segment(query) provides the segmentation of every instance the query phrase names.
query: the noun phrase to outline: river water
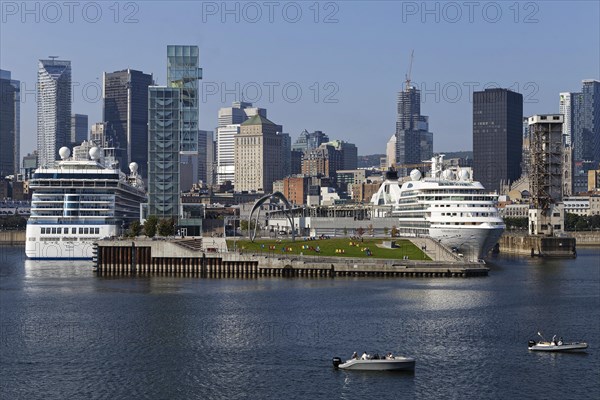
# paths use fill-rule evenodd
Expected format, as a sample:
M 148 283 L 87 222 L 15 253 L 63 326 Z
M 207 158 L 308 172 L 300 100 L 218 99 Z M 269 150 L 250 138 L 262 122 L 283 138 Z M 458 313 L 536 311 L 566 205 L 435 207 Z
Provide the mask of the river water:
M 488 278 L 297 278 L 209 279 L 166 277 L 109 278 L 95 276 L 87 262 L 45 262 L 25 260 L 22 247 L 0 247 L 0 399 L 331 399 L 399 398 L 432 399 L 600 399 L 600 249 L 579 249 L 577 260 L 548 260 L 502 257 L 491 260 Z M 417 358 L 415 373 L 344 372 L 332 369 L 331 357 L 348 358 L 352 352 L 388 352 Z M 539 330 L 549 339 L 555 333 L 568 341 L 585 340 L 591 345 L 585 354 L 544 354 L 528 352 L 526 340 L 535 338 Z

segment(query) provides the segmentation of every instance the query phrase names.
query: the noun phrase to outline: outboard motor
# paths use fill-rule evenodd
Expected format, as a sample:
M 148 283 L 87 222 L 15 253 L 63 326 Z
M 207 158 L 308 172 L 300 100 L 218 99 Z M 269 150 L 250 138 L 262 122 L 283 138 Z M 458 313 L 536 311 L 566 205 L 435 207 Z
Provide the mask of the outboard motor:
M 338 369 L 339 365 L 343 362 L 342 361 L 340 357 L 334 357 L 332 360 L 333 365 L 335 369 Z
M 532 347 L 536 345 L 536 342 L 532 340 L 529 340 L 528 343 L 528 347 Z

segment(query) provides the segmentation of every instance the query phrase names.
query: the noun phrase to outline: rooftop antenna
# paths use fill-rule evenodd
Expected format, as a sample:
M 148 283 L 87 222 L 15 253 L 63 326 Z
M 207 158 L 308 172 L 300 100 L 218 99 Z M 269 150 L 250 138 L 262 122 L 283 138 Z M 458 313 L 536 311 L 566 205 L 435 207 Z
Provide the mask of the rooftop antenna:
M 410 85 L 411 81 L 411 77 L 412 67 L 414 56 L 414 48 L 411 52 L 410 60 L 409 65 L 408 73 L 405 75 L 405 79 L 406 89 L 408 89 L 412 86 Z
M 53 65 L 55 60 L 56 59 L 60 57 L 58 56 L 49 56 L 49 57 L 52 61 Z

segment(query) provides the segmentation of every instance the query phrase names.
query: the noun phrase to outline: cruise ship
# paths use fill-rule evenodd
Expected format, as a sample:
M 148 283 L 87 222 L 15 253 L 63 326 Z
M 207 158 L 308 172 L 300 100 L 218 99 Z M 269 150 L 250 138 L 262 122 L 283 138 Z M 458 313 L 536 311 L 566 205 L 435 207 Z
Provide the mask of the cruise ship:
M 401 236 L 428 236 L 456 253 L 474 261 L 483 259 L 496 244 L 505 229 L 505 225 L 497 210 L 497 195 L 487 192 L 480 182 L 472 181 L 469 169 L 443 169 L 443 155 L 436 155 L 431 160 L 431 176 L 425 177 L 416 169 L 411 171 L 409 180 L 403 183 L 398 180 L 397 172 L 388 171 L 385 180 L 377 192 L 371 197 L 374 208 L 374 217 L 392 217 L 398 219 L 398 231 Z
M 116 162 L 109 157 L 105 157 L 104 150 L 96 146 L 91 142 L 85 142 L 73 149 L 73 158 L 69 148 L 64 147 L 59 150 L 60 159 L 55 166 L 38 168 L 30 181 L 30 188 L 33 192 L 31 204 L 31 213 L 26 230 L 26 255 L 32 259 L 48 259 L 85 260 L 93 258 L 93 243 L 100 238 L 118 236 L 133 220 L 139 220 L 140 212 L 140 204 L 146 202 L 146 195 L 143 182 L 137 173 L 137 164 L 132 162 L 129 166 L 132 173 L 128 176 L 120 171 Z

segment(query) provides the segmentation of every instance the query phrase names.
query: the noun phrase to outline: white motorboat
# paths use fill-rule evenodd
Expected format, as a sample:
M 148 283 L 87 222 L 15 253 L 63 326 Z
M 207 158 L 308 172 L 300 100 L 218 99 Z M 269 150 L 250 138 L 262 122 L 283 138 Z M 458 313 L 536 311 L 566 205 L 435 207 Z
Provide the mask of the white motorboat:
M 543 340 L 537 342 L 533 340 L 529 340 L 528 345 L 530 351 L 536 351 L 559 352 L 570 352 L 583 351 L 588 348 L 588 344 L 584 342 L 563 342 L 562 338 L 556 339 L 556 334 L 551 341 L 546 341 L 539 332 L 537 333 L 541 336 Z
M 336 369 L 372 371 L 412 371 L 415 367 L 415 359 L 413 358 L 398 356 L 393 357 L 375 358 L 365 359 L 353 358 L 344 362 L 338 357 L 333 357 L 333 364 Z

